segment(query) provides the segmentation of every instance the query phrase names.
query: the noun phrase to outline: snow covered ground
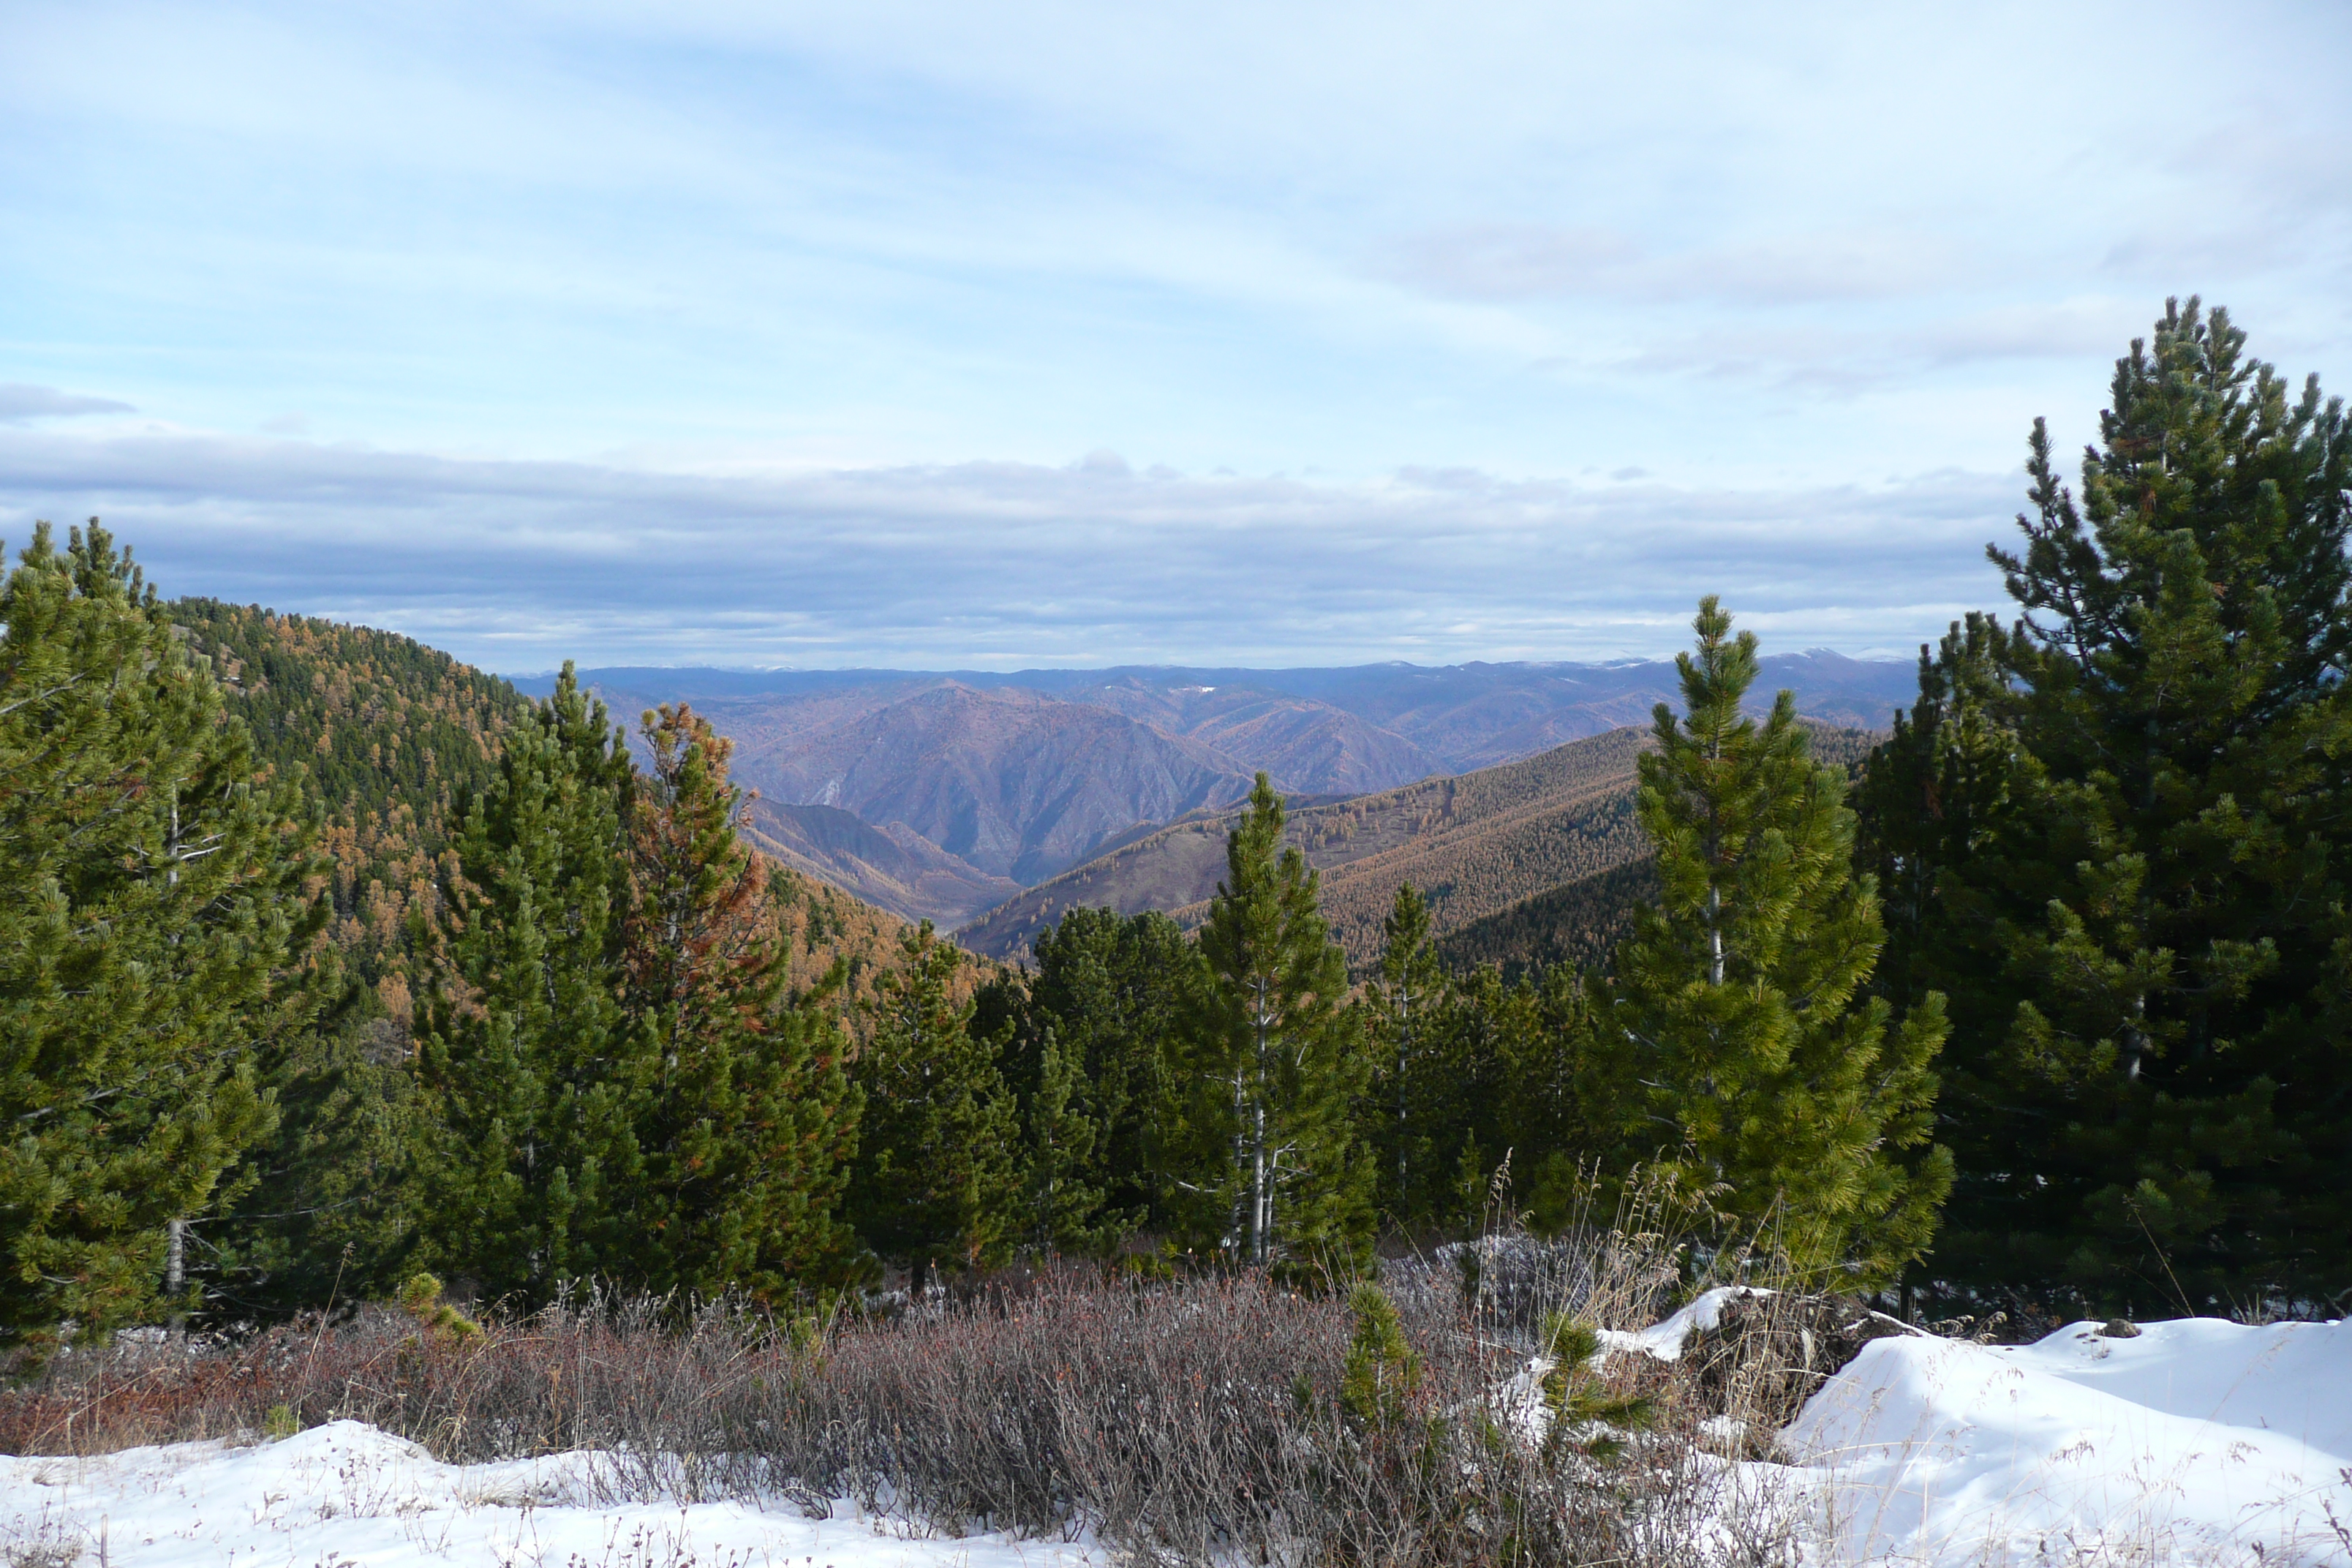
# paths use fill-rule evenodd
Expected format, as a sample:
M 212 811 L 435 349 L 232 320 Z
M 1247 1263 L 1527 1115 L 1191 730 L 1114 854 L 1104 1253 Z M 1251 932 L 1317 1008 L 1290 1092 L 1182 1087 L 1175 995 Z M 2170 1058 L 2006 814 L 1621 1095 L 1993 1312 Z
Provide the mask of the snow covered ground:
M 2173 1564 L 2352 1568 L 2352 1322 L 2253 1327 L 2190 1320 L 2145 1325 L 2137 1338 L 2108 1338 L 2084 1322 L 2027 1347 L 1990 1347 L 1917 1336 L 1877 1340 L 1810 1402 L 1779 1443 L 1793 1464 L 1729 1467 L 1738 1492 L 1796 1521 L 1809 1563 L 1933 1568 L 2162 1568 Z M 187 1444 L 86 1459 L 0 1458 L 0 1564 L 356 1566 L 438 1563 L 566 1568 L 1079 1568 L 1109 1559 L 1100 1548 L 990 1537 L 917 1539 L 902 1522 L 863 1517 L 845 1500 L 822 1522 L 792 1506 L 609 1504 L 591 1455 L 461 1467 L 442 1465 L 413 1445 L 352 1423 L 335 1423 L 274 1444 Z M 1664 1324 L 1612 1347 L 1670 1357 L 1721 1310 L 1719 1299 L 1702 1298 Z
M 1780 1439 L 1826 1517 L 1836 1560 L 1932 1564 L 2149 1563 L 2352 1564 L 2352 1321 L 2248 1327 L 2208 1319 L 2145 1324 L 2137 1338 L 2105 1338 L 2095 1324 L 2077 1323 L 2030 1346 L 1995 1347 L 1918 1337 L 1877 1340 L 1810 1402 Z
M 902 1522 L 861 1518 L 848 1501 L 836 1501 L 833 1519 L 814 1521 L 785 1501 L 764 1510 L 736 1504 L 599 1506 L 590 1455 L 467 1466 L 445 1466 L 414 1445 L 356 1423 L 339 1421 L 278 1442 L 237 1447 L 210 1442 L 143 1448 L 90 1459 L 0 1458 L 0 1563 L 47 1568 L 77 1563 L 121 1568 L 355 1568 L 368 1564 L 441 1563 L 523 1568 L 1074 1568 L 1103 1558 L 1084 1547 L 992 1537 L 911 1540 Z

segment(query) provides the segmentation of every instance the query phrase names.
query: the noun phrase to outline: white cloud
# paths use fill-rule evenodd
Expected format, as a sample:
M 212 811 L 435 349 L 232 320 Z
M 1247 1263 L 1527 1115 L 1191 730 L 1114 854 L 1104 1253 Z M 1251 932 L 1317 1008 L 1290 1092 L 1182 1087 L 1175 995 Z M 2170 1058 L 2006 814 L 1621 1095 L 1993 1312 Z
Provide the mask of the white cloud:
M 577 464 L 481 461 L 206 436 L 68 437 L 0 432 L 0 511 L 17 538 L 32 517 L 103 516 L 168 593 L 202 593 L 400 628 L 495 668 L 541 668 L 567 655 L 595 663 L 693 661 L 992 668 L 1129 662 L 1328 663 L 1357 658 L 1591 658 L 1658 654 L 1681 645 L 1693 602 L 1713 591 L 1782 647 L 1900 653 L 1999 591 L 1979 553 L 2012 506 L 2013 480 L 1949 472 L 1888 485 L 1778 493 L 1689 490 L 1627 478 L 1602 487 L 1500 479 L 1472 469 L 1406 470 L 1371 485 L 1139 472 L 1102 453 L 1068 468 L 998 463 L 708 478 Z
M 35 418 L 135 412 L 131 405 L 108 398 L 67 393 L 53 387 L 12 383 L 0 384 L 0 423 L 20 423 Z

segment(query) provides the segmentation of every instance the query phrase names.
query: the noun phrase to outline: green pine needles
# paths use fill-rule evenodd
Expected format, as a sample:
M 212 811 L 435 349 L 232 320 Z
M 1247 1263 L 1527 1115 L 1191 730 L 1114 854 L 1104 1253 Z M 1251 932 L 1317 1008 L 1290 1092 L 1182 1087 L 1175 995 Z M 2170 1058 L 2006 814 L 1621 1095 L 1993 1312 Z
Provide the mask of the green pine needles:
M 1871 763 L 1865 797 L 1872 853 L 1898 895 L 1885 992 L 1916 1012 L 1932 989 L 1951 997 L 1946 1130 L 1962 1170 L 1933 1275 L 1966 1289 L 2061 1296 L 2093 1310 L 2311 1306 L 2352 1288 L 2352 424 L 2312 377 L 2295 396 L 2223 311 L 2175 303 L 2116 365 L 2097 446 L 2084 454 L 2079 500 L 2060 478 L 2045 426 L 2033 425 L 2019 549 L 1989 551 L 2021 613 L 2013 624 L 1973 615 L 1922 660 L 1920 701 Z
M 67 1318 L 93 1333 L 193 1300 L 190 1226 L 236 1196 L 225 1180 L 243 1152 L 272 1130 L 278 1112 L 256 1064 L 263 1042 L 306 1029 L 320 998 L 299 963 L 329 911 L 305 883 L 319 874 L 310 818 L 292 783 L 257 784 L 247 730 L 226 715 L 210 671 L 184 656 L 165 611 L 130 558 L 94 521 L 59 550 L 44 524 L 0 586 L 0 1350 L 43 1347 Z
M 468 814 L 438 935 L 437 984 L 425 1005 L 416 1064 L 415 1225 L 421 1256 L 481 1295 L 538 1304 L 584 1279 L 710 1295 L 732 1289 L 769 1300 L 845 1279 L 862 1266 L 857 1240 L 837 1215 L 860 1102 L 847 1078 L 848 1041 L 821 996 L 789 998 L 769 871 L 737 837 L 741 795 L 728 780 L 730 745 L 688 709 L 665 707 L 642 721 L 650 766 L 640 774 L 615 729 L 567 666 L 553 694 L 509 733 L 499 776 Z
M 1297 848 L 1281 846 L 1285 805 L 1264 773 L 1259 773 L 1246 815 L 1230 835 L 1227 877 L 1219 886 L 1199 941 L 1206 976 L 1197 989 L 1189 1041 L 1199 1208 L 1204 1237 L 1233 1258 L 1257 1265 L 1283 1262 L 1351 1270 L 1371 1237 L 1373 1165 L 1352 1114 L 1370 1076 L 1361 1030 L 1343 1007 L 1349 989 L 1345 962 L 1317 906 L 1318 879 Z
M 1342 1408 L 1368 1427 L 1391 1427 L 1401 1424 L 1407 1415 L 1408 1400 L 1419 1386 L 1422 1374 L 1421 1358 L 1411 1347 L 1394 1303 L 1378 1285 L 1364 1280 L 1353 1287 L 1349 1301 L 1353 1322 L 1349 1345 L 1343 1365 L 1339 1396 Z
M 1656 751 L 1641 758 L 1640 820 L 1656 847 L 1663 895 L 1619 952 L 1613 997 L 1596 1020 L 1599 1089 L 1619 1108 L 1620 1170 L 1647 1156 L 1676 1168 L 1690 1187 L 1717 1192 L 1727 1227 L 1762 1232 L 1801 1274 L 1865 1287 L 1885 1283 L 1925 1250 L 1951 1174 L 1949 1155 L 1930 1146 L 1934 1059 L 1944 1033 L 1939 1003 L 1928 995 L 1897 1025 L 1887 1002 L 1864 992 L 1884 939 L 1874 879 L 1853 869 L 1854 822 L 1840 772 L 1813 763 L 1790 694 L 1781 692 L 1760 724 L 1741 710 L 1759 668 L 1753 633 L 1730 637 L 1731 618 L 1711 595 L 1701 602 L 1696 650 L 1677 658 L 1686 711 L 1679 717 L 1661 703 L 1655 716 Z

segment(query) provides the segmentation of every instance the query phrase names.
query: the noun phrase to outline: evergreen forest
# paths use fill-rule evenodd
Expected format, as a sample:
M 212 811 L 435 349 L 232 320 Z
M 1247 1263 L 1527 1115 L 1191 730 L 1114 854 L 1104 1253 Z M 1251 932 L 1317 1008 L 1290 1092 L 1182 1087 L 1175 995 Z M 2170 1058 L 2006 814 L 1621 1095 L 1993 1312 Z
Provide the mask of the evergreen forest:
M 38 1361 L 61 1337 L 167 1320 L 238 1322 L 394 1295 L 425 1274 L 463 1299 L 531 1308 L 588 1285 L 787 1307 L 896 1279 L 970 1277 L 1029 1258 L 1070 1258 L 1135 1274 L 1253 1268 L 1328 1286 L 1374 1270 L 1381 1249 L 1515 1223 L 1546 1233 L 1593 1221 L 1638 1187 L 1687 1205 L 1693 1264 L 1753 1248 L 1822 1288 L 2037 1312 L 2341 1312 L 2352 1291 L 2352 442 L 2342 404 L 2254 359 L 2228 313 L 2189 300 L 2117 361 L 2098 434 L 2070 481 L 2040 421 L 2028 438 L 2026 510 L 1987 557 L 2007 605 L 1969 616 L 1920 655 L 1916 704 L 1867 743 L 1807 723 L 1758 681 L 1759 642 L 1700 583 L 1678 702 L 1655 711 L 1629 808 L 1643 858 L 1598 874 L 1565 843 L 1556 890 L 1435 938 L 1429 889 L 1408 879 L 1328 900 L 1265 776 L 1227 833 L 1215 894 L 1185 918 L 1067 905 L 1013 964 L 974 955 L 755 853 L 728 740 L 688 705 L 614 716 L 572 673 L 539 701 L 404 637 L 202 600 L 168 600 L 102 525 L 35 531 L 0 588 L 0 1354 Z

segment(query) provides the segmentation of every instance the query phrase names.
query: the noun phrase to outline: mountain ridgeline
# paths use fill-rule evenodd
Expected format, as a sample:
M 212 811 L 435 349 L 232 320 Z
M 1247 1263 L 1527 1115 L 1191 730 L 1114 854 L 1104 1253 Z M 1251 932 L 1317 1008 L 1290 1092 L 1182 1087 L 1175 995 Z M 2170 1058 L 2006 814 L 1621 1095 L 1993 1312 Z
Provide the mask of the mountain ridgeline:
M 1237 806 L 1260 770 L 1299 807 L 1389 793 L 1432 779 L 1476 773 L 1646 721 L 1655 705 L 1676 695 L 1672 663 L 1473 665 L 1433 668 L 1399 664 L 1323 669 L 1139 668 L 1006 674 L 611 668 L 583 676 L 620 714 L 688 700 L 736 743 L 736 776 L 758 791 L 763 848 L 905 918 L 970 929 L 983 950 L 997 951 L 998 908 L 1027 909 L 1064 874 L 1168 827 L 1217 819 Z M 1816 652 L 1763 658 L 1760 689 L 1792 689 L 1808 718 L 1841 729 L 1881 729 L 1912 689 L 1911 667 Z M 1205 897 L 1215 883 L 1170 871 L 1139 906 L 1177 910 Z M 1357 829 L 1331 865 L 1404 844 L 1392 826 Z M 1447 921 L 1478 919 L 1483 897 L 1454 877 Z M 1477 886 L 1557 883 L 1524 869 L 1469 871 Z M 1594 851 L 1580 863 L 1595 871 L 1617 863 L 1616 851 Z M 1422 863 L 1407 875 L 1448 881 L 1442 864 Z M 1406 815 L 1452 812 L 1417 795 Z
M 1643 885 L 1621 873 L 1645 863 L 1649 849 L 1635 820 L 1636 760 L 1651 742 L 1648 730 L 1628 727 L 1559 746 L 1533 758 L 1337 802 L 1300 804 L 1286 821 L 1286 837 L 1319 872 L 1323 911 L 1351 965 L 1360 973 L 1375 961 L 1399 888 L 1410 882 L 1429 904 L 1433 933 L 1466 961 L 1510 963 L 1603 956 L 1625 921 Z M 1225 868 L 1223 852 L 1234 814 L 1205 814 L 1135 839 L 1008 900 L 958 933 L 973 952 L 1008 960 L 1024 953 L 1038 932 L 1075 907 L 1106 907 L 1123 913 L 1160 909 L 1189 928 L 1202 919 Z M 1815 755 L 1838 766 L 1858 762 L 1877 736 L 1868 731 L 1809 725 Z

